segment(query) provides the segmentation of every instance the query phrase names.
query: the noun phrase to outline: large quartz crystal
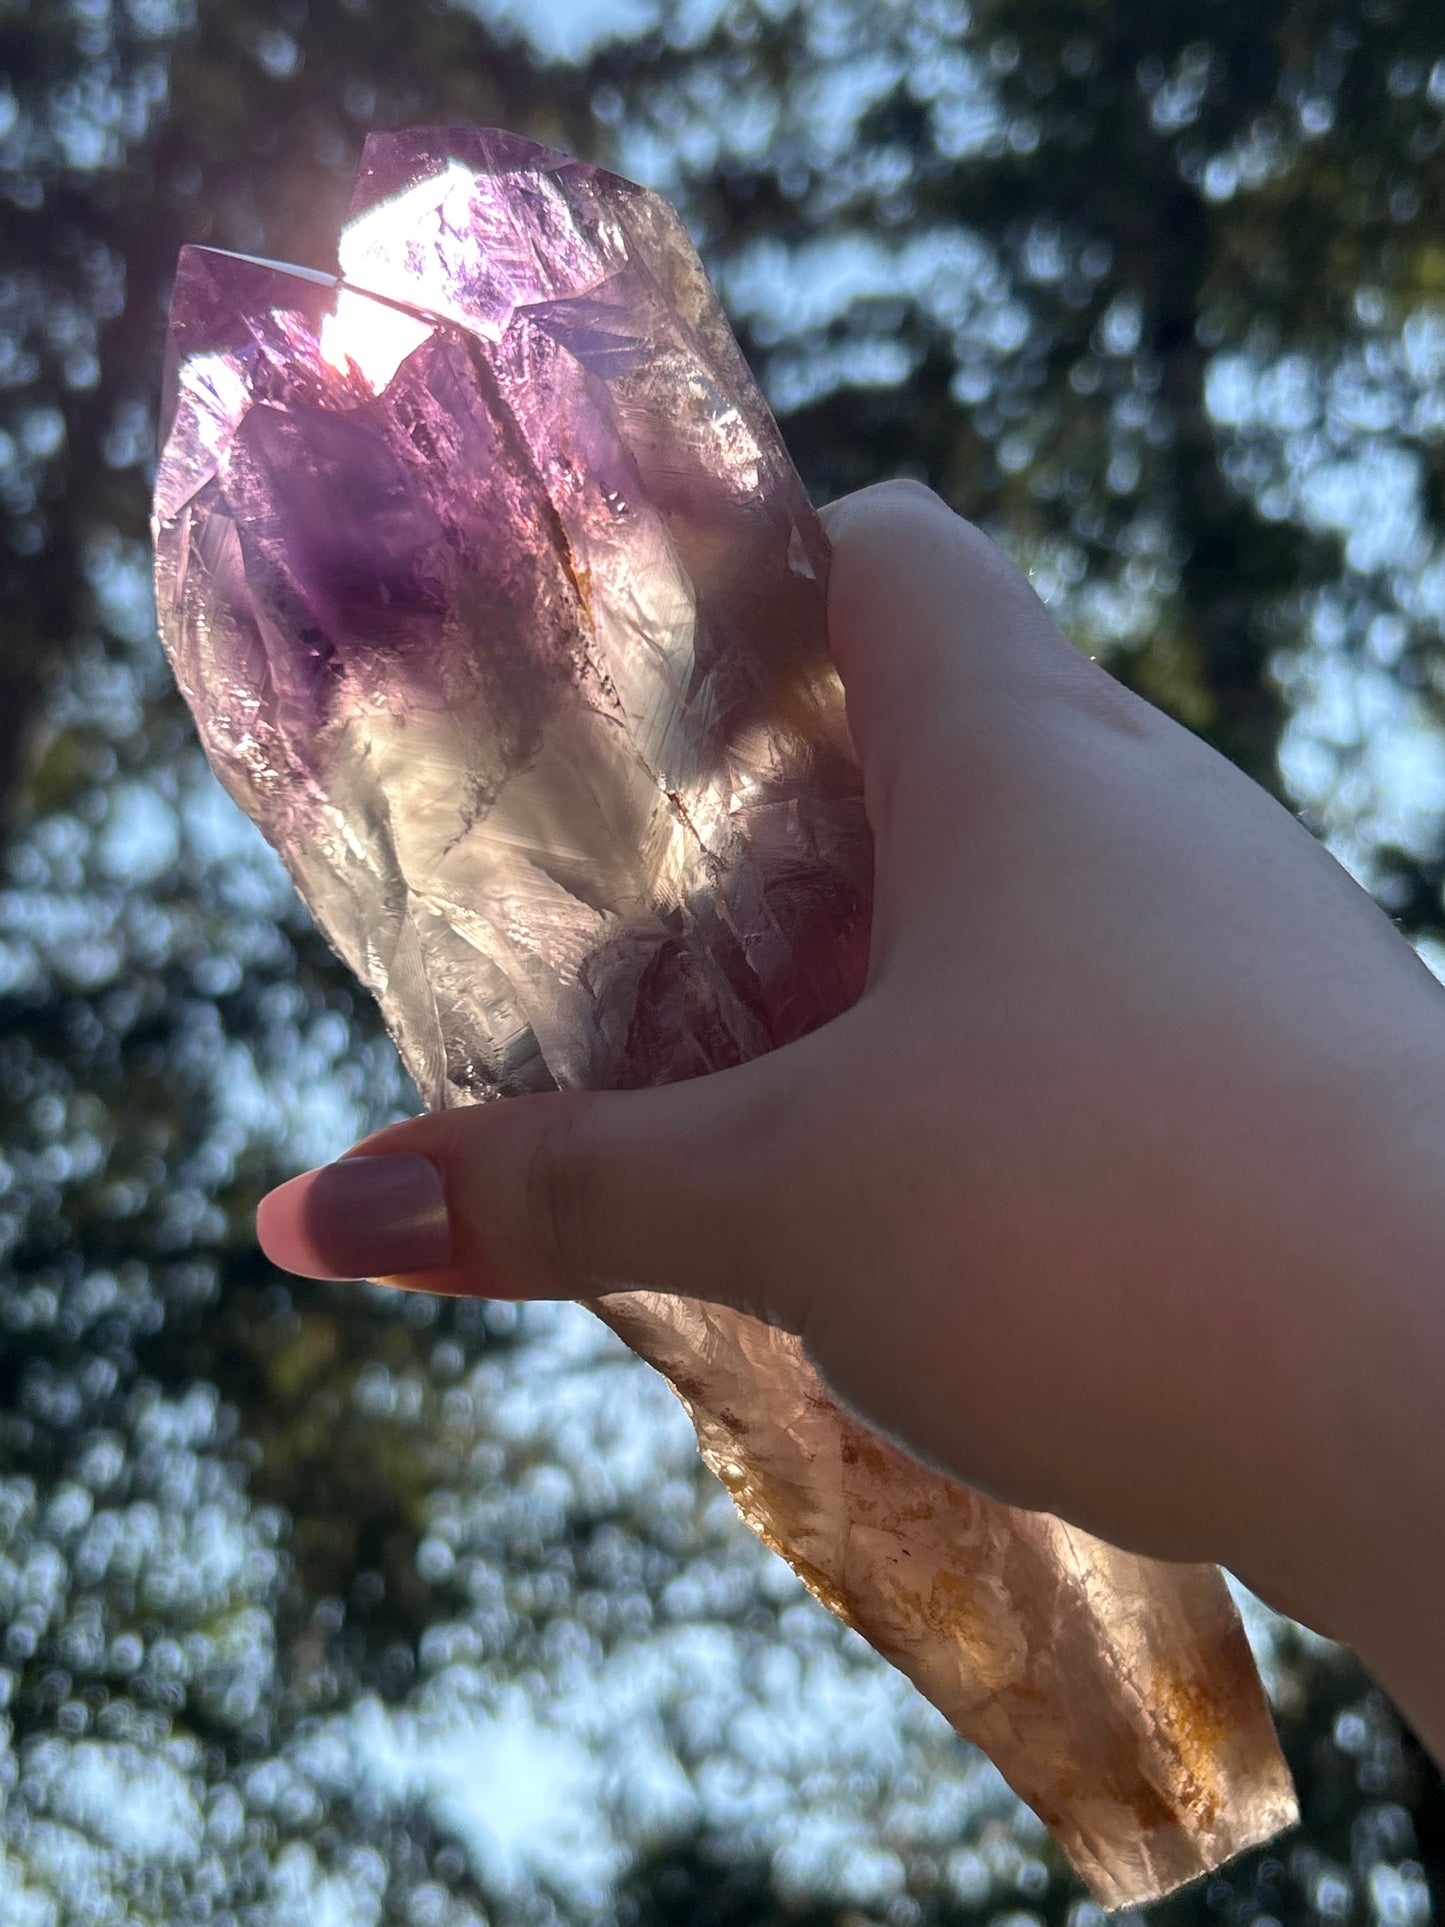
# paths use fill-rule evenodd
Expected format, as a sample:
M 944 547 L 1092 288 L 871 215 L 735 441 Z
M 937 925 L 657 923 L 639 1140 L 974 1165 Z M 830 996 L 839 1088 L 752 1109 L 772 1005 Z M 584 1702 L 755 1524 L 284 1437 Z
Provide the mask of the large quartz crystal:
M 195 248 L 184 252 L 176 285 L 155 523 L 159 609 L 166 644 L 217 774 L 281 852 L 319 924 L 380 1006 L 426 1102 L 448 1106 L 559 1086 L 638 1087 L 736 1064 L 825 1022 L 859 993 L 870 906 L 870 849 L 858 774 L 824 640 L 827 543 L 678 218 L 666 203 L 622 179 L 504 133 L 432 129 L 371 137 L 340 253 L 342 279 Z M 791 1339 L 738 1314 L 658 1294 L 602 1298 L 593 1308 L 671 1381 L 695 1421 L 703 1453 L 755 1531 L 997 1763 L 1106 1905 L 1143 1903 L 1289 1824 L 1296 1810 L 1248 1648 L 1219 1574 L 1127 1556 L 1050 1517 L 1008 1509 L 917 1465 L 837 1405 Z

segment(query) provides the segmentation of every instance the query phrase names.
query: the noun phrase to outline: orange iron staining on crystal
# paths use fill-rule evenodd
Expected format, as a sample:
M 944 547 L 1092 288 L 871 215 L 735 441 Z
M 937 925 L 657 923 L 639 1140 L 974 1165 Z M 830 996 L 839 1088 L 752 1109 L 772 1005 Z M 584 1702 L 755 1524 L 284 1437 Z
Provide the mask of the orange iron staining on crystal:
M 510 135 L 461 128 L 372 136 L 340 252 L 343 279 L 188 248 L 176 282 L 155 524 L 158 605 L 167 649 L 217 774 L 281 852 L 323 931 L 376 1000 L 418 1086 L 433 1107 L 556 1087 L 644 1087 L 737 1064 L 815 1028 L 860 992 L 872 890 L 860 777 L 825 644 L 828 544 L 674 209 L 632 183 Z M 1101 1903 L 1141 1905 L 1293 1822 L 1295 1802 L 1241 1627 L 1219 1574 L 1127 1556 L 1049 1517 L 1010 1510 L 922 1468 L 837 1406 L 792 1339 L 739 1314 L 662 1296 L 619 1292 L 600 1301 L 601 1315 L 676 1388 L 747 1523 L 992 1759 L 1044 1818 Z

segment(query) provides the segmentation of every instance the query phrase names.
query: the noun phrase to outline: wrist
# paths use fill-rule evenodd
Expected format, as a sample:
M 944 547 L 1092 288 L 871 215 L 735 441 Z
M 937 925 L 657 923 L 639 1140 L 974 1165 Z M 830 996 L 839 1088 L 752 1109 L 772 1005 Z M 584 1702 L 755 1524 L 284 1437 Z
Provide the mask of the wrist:
M 1319 1601 L 1319 1617 L 1335 1636 L 1353 1647 L 1417 1729 L 1437 1760 L 1445 1759 L 1445 1327 L 1445 1101 L 1422 1089 L 1419 1063 L 1393 1083 L 1392 1101 L 1369 1127 L 1360 1161 L 1367 1167 L 1357 1223 L 1324 1271 L 1316 1314 L 1317 1339 L 1327 1350 L 1314 1441 L 1325 1503 L 1302 1577 L 1301 1598 Z M 1439 1091 L 1445 1092 L 1444 1062 L 1437 1070 Z
M 1410 1721 L 1438 1762 L 1445 1762 L 1445 1429 L 1445 1344 L 1429 1322 L 1414 1316 L 1412 1279 L 1374 1311 L 1383 1331 L 1373 1352 L 1361 1352 L 1354 1398 L 1342 1406 L 1336 1477 L 1339 1502 L 1335 1540 L 1317 1587 L 1331 1632 L 1351 1646 Z
M 1445 1050 L 1362 1072 L 1345 1101 L 1326 1095 L 1278 1161 L 1277 1213 L 1258 1241 L 1260 1323 L 1249 1344 L 1230 1469 L 1236 1492 L 1222 1536 L 1224 1562 L 1283 1609 L 1354 1647 L 1439 1760 L 1445 1753 L 1445 1204 L 1445 1057 Z

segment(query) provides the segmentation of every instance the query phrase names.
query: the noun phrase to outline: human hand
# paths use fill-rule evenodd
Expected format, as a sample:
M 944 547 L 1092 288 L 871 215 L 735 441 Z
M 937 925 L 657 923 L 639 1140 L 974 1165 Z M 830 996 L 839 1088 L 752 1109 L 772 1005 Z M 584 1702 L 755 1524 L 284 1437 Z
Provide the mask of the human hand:
M 1438 1597 L 1442 1555 L 1403 1547 L 1442 1500 L 1437 1411 L 1445 1365 L 1439 1209 L 1445 1128 L 1445 993 L 1363 892 L 1279 805 L 1211 751 L 1068 646 L 1027 584 L 995 547 L 925 490 L 894 483 L 834 505 L 830 626 L 877 846 L 869 984 L 851 1012 L 771 1057 L 689 1084 L 618 1094 L 566 1093 L 434 1114 L 380 1132 L 339 1164 L 283 1185 L 261 1207 L 261 1240 L 278 1264 L 317 1277 L 385 1268 L 407 1286 L 510 1297 L 571 1297 L 631 1283 L 733 1304 L 799 1332 L 823 1376 L 876 1426 L 959 1477 L 1158 1557 L 1218 1559 L 1357 1640 L 1422 1723 L 1445 1718 L 1427 1699 L 1422 1608 Z

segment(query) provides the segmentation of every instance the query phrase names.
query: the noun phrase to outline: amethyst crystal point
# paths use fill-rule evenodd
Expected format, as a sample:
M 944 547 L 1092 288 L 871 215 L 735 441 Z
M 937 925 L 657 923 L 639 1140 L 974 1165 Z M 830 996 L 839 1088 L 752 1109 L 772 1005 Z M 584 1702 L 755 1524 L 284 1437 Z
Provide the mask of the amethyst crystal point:
M 155 527 L 159 608 L 167 647 L 218 775 L 281 851 L 319 924 L 379 1004 L 426 1101 L 437 1106 L 556 1086 L 645 1086 L 735 1064 L 813 1028 L 858 994 L 866 947 L 871 862 L 859 780 L 824 642 L 827 544 L 674 210 L 633 184 L 506 134 L 458 130 L 373 136 L 340 250 L 342 280 L 190 248 L 177 278 Z M 601 1300 L 601 1314 L 673 1383 L 695 1419 L 704 1455 L 755 1530 L 999 1764 L 1106 1904 L 1144 1902 L 1292 1821 L 1294 1802 L 1243 1636 L 1218 1574 L 1128 1557 L 1048 1518 L 1000 1507 L 917 1466 L 835 1405 L 791 1338 L 716 1308 L 634 1292 Z

